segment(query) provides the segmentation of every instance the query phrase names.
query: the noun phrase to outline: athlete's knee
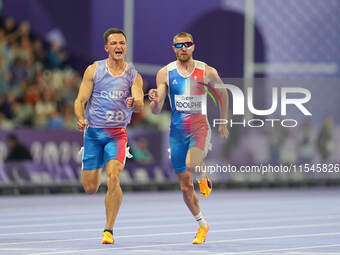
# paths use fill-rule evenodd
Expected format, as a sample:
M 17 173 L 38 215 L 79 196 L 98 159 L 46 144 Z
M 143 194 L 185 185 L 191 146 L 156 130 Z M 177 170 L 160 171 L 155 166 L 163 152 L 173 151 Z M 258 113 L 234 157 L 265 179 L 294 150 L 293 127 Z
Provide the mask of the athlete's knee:
M 121 162 L 114 160 L 109 162 L 108 161 L 107 170 L 106 168 L 107 179 L 107 183 L 108 189 L 112 191 L 116 189 L 120 184 L 120 174 L 123 168 L 123 164 Z
M 83 181 L 83 187 L 86 193 L 89 194 L 93 194 L 97 192 L 99 187 L 99 185 L 94 183 L 84 183 Z
M 93 194 L 97 192 L 99 187 L 101 183 L 101 170 L 98 170 L 98 169 L 94 171 L 82 171 L 82 174 L 81 179 L 82 185 L 86 193 L 91 194 Z
M 108 190 L 112 191 L 116 189 L 120 184 L 119 175 L 117 174 L 111 173 L 107 175 L 107 184 Z
M 191 192 L 194 190 L 194 186 L 192 180 L 193 179 L 189 176 L 184 178 L 183 178 L 180 183 L 180 187 L 182 192 L 184 193 Z
M 183 184 L 181 185 L 181 189 L 182 193 L 190 193 L 194 191 L 194 185 L 191 183 L 185 183 L 187 184 Z

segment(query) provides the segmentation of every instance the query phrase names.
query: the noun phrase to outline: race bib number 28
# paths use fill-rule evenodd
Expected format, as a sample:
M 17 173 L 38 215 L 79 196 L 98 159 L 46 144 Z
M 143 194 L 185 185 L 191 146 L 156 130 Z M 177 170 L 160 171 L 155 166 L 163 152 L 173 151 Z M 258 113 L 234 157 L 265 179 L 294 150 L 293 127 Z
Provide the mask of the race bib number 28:
M 106 122 L 121 122 L 125 120 L 125 116 L 123 111 L 107 111 L 106 114 L 105 119 L 106 117 Z

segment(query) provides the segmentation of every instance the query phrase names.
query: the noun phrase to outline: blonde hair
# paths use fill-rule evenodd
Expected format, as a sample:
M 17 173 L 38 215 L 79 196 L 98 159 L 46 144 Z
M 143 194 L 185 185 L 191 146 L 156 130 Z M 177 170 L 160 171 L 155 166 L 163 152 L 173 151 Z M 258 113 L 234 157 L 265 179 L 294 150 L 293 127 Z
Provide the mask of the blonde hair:
M 181 32 L 177 34 L 173 37 L 173 42 L 175 42 L 175 40 L 179 37 L 190 37 L 193 43 L 193 36 L 189 33 L 185 32 Z

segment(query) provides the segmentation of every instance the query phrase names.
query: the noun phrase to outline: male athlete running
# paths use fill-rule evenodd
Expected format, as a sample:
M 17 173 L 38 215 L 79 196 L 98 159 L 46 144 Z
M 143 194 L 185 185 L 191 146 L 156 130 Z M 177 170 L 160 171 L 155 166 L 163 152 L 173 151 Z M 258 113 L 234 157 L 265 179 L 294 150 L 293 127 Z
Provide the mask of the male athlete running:
M 192 243 L 195 244 L 204 244 L 209 227 L 200 210 L 198 197 L 194 190 L 192 174 L 189 170 L 194 171 L 198 165 L 201 170 L 204 165 L 203 161 L 206 156 L 210 143 L 210 127 L 204 110 L 206 97 L 206 88 L 210 85 L 223 84 L 216 70 L 204 63 L 193 59 L 192 55 L 195 48 L 192 35 L 183 31 L 173 38 L 173 49 L 178 59 L 162 68 L 157 74 L 156 80 L 157 84 L 157 89 L 150 89 L 149 94 L 151 102 L 150 106 L 154 114 L 159 113 L 163 106 L 167 93 L 168 93 L 172 109 L 172 115 L 170 131 L 170 154 L 173 168 L 177 175 L 185 203 L 193 215 L 199 226 L 196 236 Z M 207 198 L 211 192 L 212 188 L 211 180 L 201 172 L 201 179 L 198 179 L 201 195 Z M 215 89 L 220 96 L 222 103 L 220 110 L 221 119 L 227 119 L 228 105 L 228 96 L 225 89 Z M 226 125 L 219 125 L 219 132 L 222 138 L 227 138 L 229 134 Z
M 113 226 L 121 204 L 122 198 L 122 191 L 120 185 L 120 175 L 125 163 L 127 137 L 125 128 L 129 122 L 133 111 L 140 111 L 143 107 L 143 100 L 142 79 L 131 63 L 125 62 L 124 58 L 127 50 L 126 37 L 122 30 L 111 28 L 104 33 L 105 49 L 109 58 L 95 62 L 86 69 L 74 106 L 79 130 L 84 131 L 84 150 L 82 170 L 82 183 L 85 190 L 88 194 L 92 194 L 97 191 L 101 182 L 101 172 L 103 167 L 105 167 L 107 176 L 107 191 L 105 200 L 106 214 L 106 225 L 103 233 L 102 244 L 114 244 L 113 231 Z

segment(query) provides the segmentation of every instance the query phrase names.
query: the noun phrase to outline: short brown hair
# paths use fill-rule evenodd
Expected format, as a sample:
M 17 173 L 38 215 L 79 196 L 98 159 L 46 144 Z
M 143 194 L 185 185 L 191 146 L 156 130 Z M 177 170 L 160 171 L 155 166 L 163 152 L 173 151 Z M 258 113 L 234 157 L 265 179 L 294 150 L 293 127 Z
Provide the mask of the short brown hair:
M 104 41 L 106 45 L 108 41 L 108 37 L 112 34 L 122 34 L 125 38 L 126 40 L 126 36 L 125 34 L 121 29 L 115 28 L 109 28 L 109 29 L 105 31 L 104 36 Z
M 173 42 L 179 37 L 190 37 L 193 43 L 193 36 L 189 33 L 185 32 L 181 32 L 177 34 L 173 37 Z

